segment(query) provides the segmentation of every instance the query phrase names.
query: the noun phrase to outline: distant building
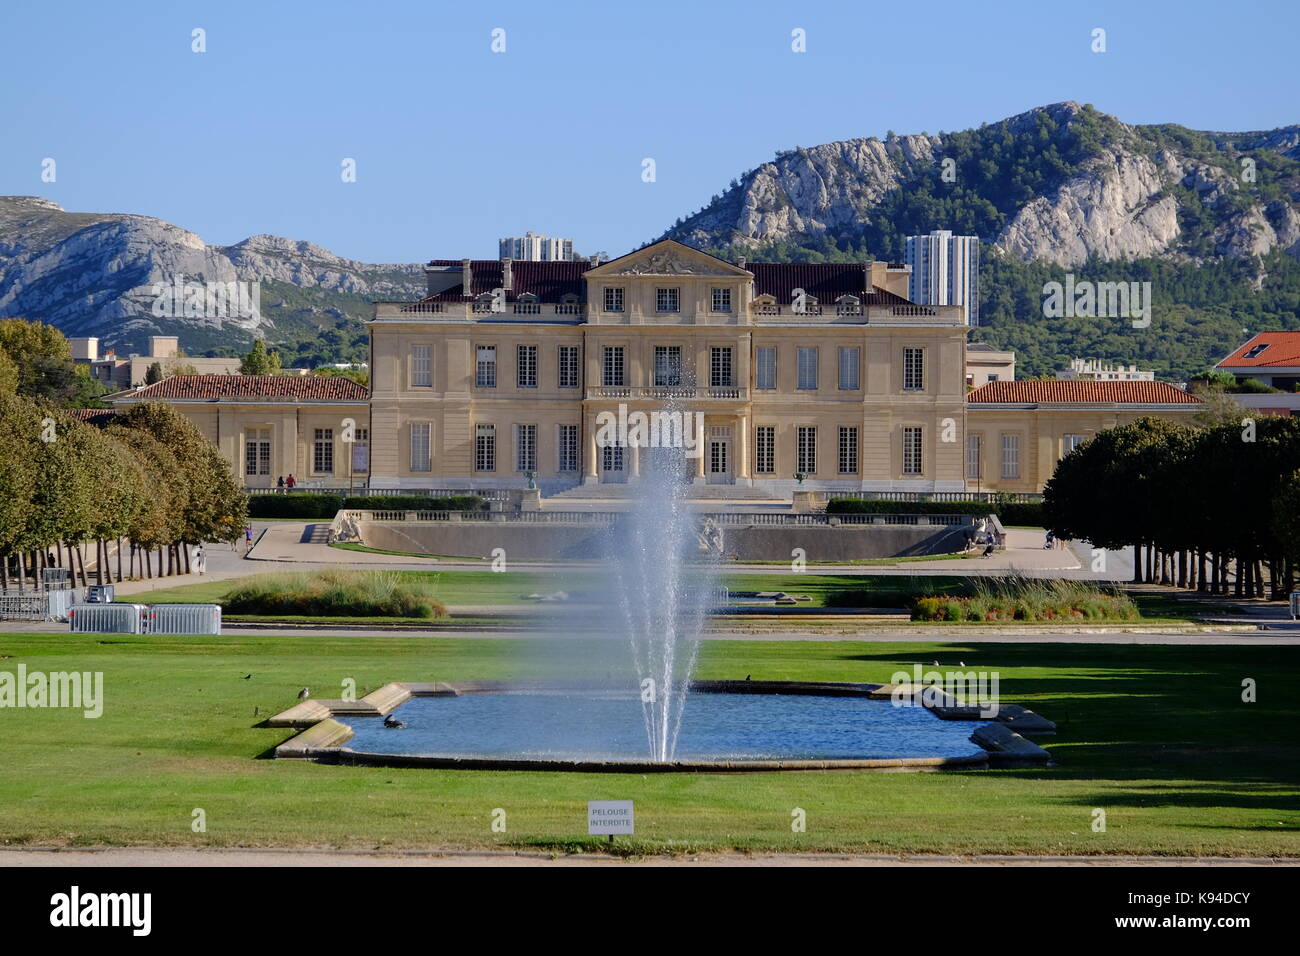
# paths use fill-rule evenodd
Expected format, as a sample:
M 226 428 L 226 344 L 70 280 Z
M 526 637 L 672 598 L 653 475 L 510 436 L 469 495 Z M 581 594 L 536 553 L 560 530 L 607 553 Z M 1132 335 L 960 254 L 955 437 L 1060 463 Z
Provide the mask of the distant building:
M 968 343 L 966 347 L 965 373 L 966 385 L 974 389 L 990 382 L 1011 381 L 1015 379 L 1015 352 L 999 350 L 985 343 Z
M 73 361 L 89 365 L 92 377 L 113 389 L 121 389 L 144 383 L 149 367 L 155 363 L 159 364 L 164 377 L 175 374 L 179 369 L 199 374 L 236 374 L 240 370 L 241 358 L 200 358 L 181 355 L 178 336 L 151 336 L 149 354 L 144 356 L 133 354 L 126 358 L 119 358 L 111 350 L 100 357 L 98 337 L 77 337 L 69 339 Z
M 499 240 L 499 258 L 523 261 L 571 261 L 573 257 L 573 244 L 571 239 L 550 237 L 528 231 L 524 237 L 503 238 Z
M 1251 379 L 1280 391 L 1255 393 L 1249 392 L 1235 393 L 1232 397 L 1241 405 L 1264 414 L 1291 416 L 1300 413 L 1300 348 L 1300 331 L 1272 331 L 1258 333 L 1215 366 L 1216 370 L 1233 374 L 1239 383 Z
M 1155 373 L 1151 370 L 1140 370 L 1134 365 L 1125 366 L 1118 364 L 1109 364 L 1100 360 L 1086 359 L 1072 359 L 1069 369 L 1057 371 L 1056 378 L 1062 380 L 1111 381 L 1154 381 Z
M 979 238 L 972 236 L 956 236 L 949 230 L 936 230 L 925 236 L 911 236 L 906 239 L 905 263 L 911 267 L 908 299 L 919 304 L 965 306 L 968 326 L 979 325 Z

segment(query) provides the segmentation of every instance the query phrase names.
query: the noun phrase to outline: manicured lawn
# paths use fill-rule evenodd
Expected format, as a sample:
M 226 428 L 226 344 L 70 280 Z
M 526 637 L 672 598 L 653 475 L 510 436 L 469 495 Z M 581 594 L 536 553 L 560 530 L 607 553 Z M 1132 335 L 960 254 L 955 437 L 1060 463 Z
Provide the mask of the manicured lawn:
M 1300 856 L 1300 748 L 1294 732 L 1300 708 L 1300 652 L 1293 648 L 950 644 L 706 642 L 697 671 L 701 677 L 886 681 L 894 671 L 931 661 L 1000 673 L 1002 699 L 1023 702 L 1059 723 L 1060 735 L 1043 739 L 1061 765 L 1044 769 L 914 774 L 857 772 L 729 775 L 602 775 L 354 768 L 260 759 L 292 732 L 254 726 L 262 717 L 290 706 L 304 684 L 317 696 L 337 695 L 344 677 L 356 680 L 359 693 L 393 679 L 445 680 L 573 673 L 568 664 L 585 656 L 586 642 L 465 639 L 219 636 L 187 638 L 52 634 L 0 636 L 0 670 L 91 670 L 105 673 L 105 711 L 96 721 L 69 710 L 3 709 L 4 771 L 0 775 L 0 843 L 19 844 L 314 845 L 357 847 L 507 846 L 604 848 L 584 835 L 586 800 L 635 799 L 638 837 L 622 845 L 641 850 L 716 848 L 934 852 L 1236 854 Z M 1241 680 L 1257 680 L 1259 703 L 1241 702 Z M 807 810 L 807 833 L 790 832 L 791 809 Z M 507 833 L 489 829 L 495 807 L 507 811 Z M 1107 810 L 1107 832 L 1091 831 L 1093 808 Z M 207 832 L 191 832 L 193 809 L 206 810 Z

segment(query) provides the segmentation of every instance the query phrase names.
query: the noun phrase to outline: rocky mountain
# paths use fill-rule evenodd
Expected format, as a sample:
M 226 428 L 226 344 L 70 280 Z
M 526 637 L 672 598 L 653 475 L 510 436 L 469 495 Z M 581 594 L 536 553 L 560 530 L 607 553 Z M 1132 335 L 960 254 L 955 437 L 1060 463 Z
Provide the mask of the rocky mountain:
M 423 274 L 418 264 L 372 265 L 343 258 L 311 243 L 262 234 L 230 246 L 208 246 L 198 235 L 158 219 L 139 215 L 70 213 L 51 201 L 35 197 L 0 197 L 0 316 L 34 317 L 58 326 L 67 335 L 94 335 L 119 352 L 143 351 L 151 334 L 180 334 L 183 346 L 193 354 L 215 347 L 241 348 L 258 336 L 277 341 L 311 338 L 331 329 L 349 337 L 369 313 L 371 300 L 413 298 L 423 294 Z M 248 298 L 231 300 L 227 308 L 175 306 L 173 297 L 160 304 L 159 285 L 170 293 L 181 275 L 185 283 L 257 283 L 257 308 L 249 308 Z
M 787 151 L 744 174 L 703 209 L 676 224 L 665 235 L 703 248 L 761 252 L 781 245 L 857 244 L 878 258 L 901 258 L 902 237 L 943 227 L 978 236 L 995 249 L 1018 259 L 1073 267 L 1085 261 L 1151 257 L 1194 259 L 1264 255 L 1277 247 L 1300 259 L 1300 126 L 1253 133 L 1196 132 L 1175 126 L 1130 126 L 1089 106 L 1067 102 L 1037 108 L 994 124 L 963 132 L 854 139 Z

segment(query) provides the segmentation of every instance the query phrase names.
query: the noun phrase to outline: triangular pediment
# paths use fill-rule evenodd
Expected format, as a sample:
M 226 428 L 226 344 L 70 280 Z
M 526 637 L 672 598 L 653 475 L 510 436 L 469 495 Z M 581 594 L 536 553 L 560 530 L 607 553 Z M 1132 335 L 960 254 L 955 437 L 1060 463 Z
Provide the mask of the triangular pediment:
M 751 274 L 740 267 L 671 239 L 664 239 L 592 269 L 584 274 L 587 279 L 618 276 L 717 277 L 750 278 Z

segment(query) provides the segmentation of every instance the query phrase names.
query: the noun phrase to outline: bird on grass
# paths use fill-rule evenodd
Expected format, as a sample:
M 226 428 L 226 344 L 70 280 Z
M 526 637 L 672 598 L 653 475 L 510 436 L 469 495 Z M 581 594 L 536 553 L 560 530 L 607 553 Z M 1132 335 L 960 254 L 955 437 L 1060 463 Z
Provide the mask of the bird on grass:
M 745 678 L 745 681 L 750 681 L 751 679 L 751 675 L 747 674 Z
M 940 662 L 937 660 L 933 660 L 931 666 L 937 667 L 940 666 Z
M 396 729 L 405 728 L 406 724 L 398 719 L 392 714 L 388 714 L 383 721 L 383 727 L 390 729 Z
M 310 695 L 310 688 L 305 687 L 299 691 L 298 695 L 298 699 L 303 700 L 309 699 Z
M 251 679 L 252 675 L 251 674 L 247 674 L 241 679 L 247 680 Z

